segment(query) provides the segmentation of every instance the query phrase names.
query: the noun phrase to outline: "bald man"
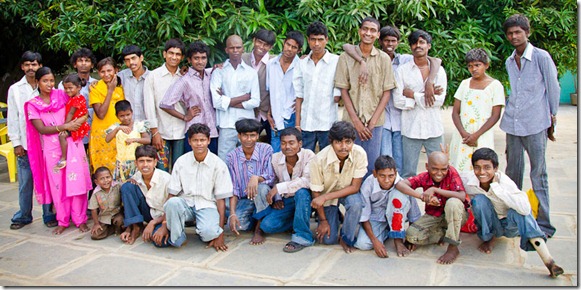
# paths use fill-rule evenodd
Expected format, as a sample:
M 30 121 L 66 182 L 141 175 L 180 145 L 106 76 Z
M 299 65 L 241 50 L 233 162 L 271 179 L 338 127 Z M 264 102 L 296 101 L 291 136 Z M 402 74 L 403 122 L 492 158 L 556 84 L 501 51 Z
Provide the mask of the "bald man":
M 429 154 L 425 172 L 397 183 L 396 189 L 405 194 L 421 199 L 425 202 L 425 214 L 408 228 L 406 232 L 406 245 L 410 251 L 414 251 L 417 245 L 440 244 L 448 243 L 447 251 L 436 261 L 441 264 L 450 264 L 454 262 L 460 253 L 458 247 L 460 243 L 460 228 L 466 221 L 468 216 L 467 209 L 469 204 L 462 181 L 456 169 L 451 166 L 447 155 L 436 151 Z M 419 187 L 423 188 L 423 193 L 419 194 L 414 190 Z
M 258 107 L 260 102 L 260 90 L 257 72 L 250 66 L 242 62 L 243 44 L 242 39 L 237 35 L 232 35 L 227 38 L 225 50 L 229 57 L 224 63 L 222 67 L 215 70 L 212 75 L 210 86 L 214 108 L 216 109 L 219 132 L 218 143 L 218 156 L 225 161 L 226 155 L 236 147 L 238 139 L 235 127 L 235 122 L 240 119 L 255 118 L 254 108 Z

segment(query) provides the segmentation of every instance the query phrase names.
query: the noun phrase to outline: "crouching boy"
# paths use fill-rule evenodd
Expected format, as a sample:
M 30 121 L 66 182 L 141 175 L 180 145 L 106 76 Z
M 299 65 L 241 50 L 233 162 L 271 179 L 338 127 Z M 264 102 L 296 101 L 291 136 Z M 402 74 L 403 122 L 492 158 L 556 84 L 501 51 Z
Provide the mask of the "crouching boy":
M 91 230 L 91 239 L 96 240 L 104 239 L 110 235 L 115 234 L 119 235 L 123 229 L 123 214 L 121 211 L 121 199 L 120 190 L 121 184 L 114 181 L 111 173 L 107 167 L 98 167 L 93 175 L 94 182 L 97 186 L 94 191 L 89 201 L 88 209 L 90 209 L 94 224 Z

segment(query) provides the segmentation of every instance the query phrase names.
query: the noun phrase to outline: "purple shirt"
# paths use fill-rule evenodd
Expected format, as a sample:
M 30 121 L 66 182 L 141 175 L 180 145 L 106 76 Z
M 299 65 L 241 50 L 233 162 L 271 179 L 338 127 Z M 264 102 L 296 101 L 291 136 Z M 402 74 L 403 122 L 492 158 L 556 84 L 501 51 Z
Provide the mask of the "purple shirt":
M 212 103 L 212 97 L 210 91 L 210 69 L 205 70 L 202 80 L 200 73 L 191 67 L 186 74 L 176 81 L 173 85 L 169 87 L 159 105 L 160 108 L 173 109 L 178 102 L 182 102 L 185 108 L 190 108 L 197 105 L 201 110 L 200 114 L 196 116 L 186 123 L 186 131 L 192 124 L 197 123 L 206 124 L 210 129 L 210 137 L 214 138 L 218 137 L 218 132 L 216 128 L 216 112 Z
M 271 160 L 273 152 L 271 145 L 264 143 L 257 142 L 250 160 L 247 160 L 241 146 L 236 148 L 227 154 L 226 161 L 232 179 L 233 187 L 233 195 L 238 197 L 239 199 L 247 197 L 246 187 L 251 176 L 260 176 L 264 178 L 264 183 L 271 187 L 272 187 L 274 183 L 275 175 L 271 164 Z

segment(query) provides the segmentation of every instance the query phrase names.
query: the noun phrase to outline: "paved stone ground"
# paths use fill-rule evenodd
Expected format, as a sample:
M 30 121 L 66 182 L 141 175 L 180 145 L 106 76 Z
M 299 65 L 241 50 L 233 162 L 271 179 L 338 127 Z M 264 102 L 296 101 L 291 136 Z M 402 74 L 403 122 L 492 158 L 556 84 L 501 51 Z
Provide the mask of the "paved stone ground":
M 294 254 L 283 253 L 282 248 L 291 237 L 288 233 L 268 236 L 266 243 L 259 246 L 249 246 L 250 233 L 243 233 L 238 238 L 227 232 L 228 252 L 219 253 L 205 247 L 189 227 L 187 231 L 189 243 L 183 248 L 158 249 L 139 240 L 133 246 L 125 245 L 115 235 L 101 241 L 91 241 L 89 235 L 70 227 L 62 236 L 55 236 L 42 224 L 39 207 L 35 206 L 33 223 L 17 231 L 9 230 L 10 218 L 18 207 L 17 184 L 9 184 L 5 163 L 0 165 L 0 285 L 11 286 L 83 286 L 111 285 L 130 286 L 138 285 L 157 286 L 342 286 L 364 285 L 375 286 L 577 286 L 578 266 L 577 210 L 577 107 L 565 105 L 560 107 L 557 143 L 549 142 L 547 154 L 547 163 L 550 179 L 552 218 L 557 230 L 556 235 L 547 244 L 557 262 L 565 269 L 565 274 L 555 279 L 548 278 L 548 272 L 535 252 L 526 253 L 518 248 L 518 239 L 500 238 L 491 255 L 481 254 L 477 249 L 480 242 L 474 234 L 462 234 L 461 255 L 453 265 L 439 265 L 435 261 L 446 249 L 436 245 L 421 247 L 407 258 L 397 258 L 391 239 L 386 244 L 390 255 L 388 259 L 378 259 L 372 251 L 345 254 L 339 245 L 329 246 L 317 245 Z M 442 110 L 447 142 L 453 129 L 450 116 L 451 109 Z M 495 139 L 498 149 L 505 147 L 504 135 L 496 126 Z M 503 152 L 500 156 L 502 170 L 507 166 Z M 424 168 L 425 156 L 421 157 L 418 173 Z M 526 179 L 525 188 L 530 188 L 530 180 Z

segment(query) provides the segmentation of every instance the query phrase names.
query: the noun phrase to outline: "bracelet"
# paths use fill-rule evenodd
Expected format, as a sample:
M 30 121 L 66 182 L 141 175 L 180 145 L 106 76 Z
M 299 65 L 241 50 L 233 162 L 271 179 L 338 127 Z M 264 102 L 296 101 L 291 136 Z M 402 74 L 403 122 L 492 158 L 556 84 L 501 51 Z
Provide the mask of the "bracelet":
M 326 221 L 328 220 L 326 219 L 319 219 L 319 222 Z
M 238 215 L 235 214 L 231 214 L 228 219 L 228 221 L 231 217 L 236 216 Z
M 58 127 L 59 126 L 55 126 L 56 129 L 59 134 L 61 132 Z
M 185 113 L 182 118 L 183 121 L 185 121 L 186 117 Z
M 152 137 L 156 136 L 159 132 L 158 130 L 157 132 L 152 135 Z

